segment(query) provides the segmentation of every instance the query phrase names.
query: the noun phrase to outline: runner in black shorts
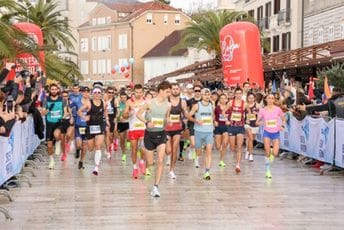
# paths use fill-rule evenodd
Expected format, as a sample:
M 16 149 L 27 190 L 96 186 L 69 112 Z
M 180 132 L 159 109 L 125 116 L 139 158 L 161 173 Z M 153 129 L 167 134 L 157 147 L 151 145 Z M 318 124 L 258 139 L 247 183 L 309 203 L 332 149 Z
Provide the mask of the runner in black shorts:
M 115 104 L 114 92 L 114 88 L 110 87 L 108 87 L 106 91 L 107 96 L 106 105 L 107 110 L 109 119 L 109 122 L 110 126 L 106 128 L 106 140 L 107 152 L 106 150 L 107 158 L 110 159 L 111 159 L 111 155 L 113 150 L 114 150 L 114 138 L 115 140 L 114 134 L 114 130 L 117 130 L 117 123 L 116 118 L 117 112 L 117 108 Z
M 126 146 L 127 136 L 127 132 L 129 128 L 129 124 L 128 119 L 124 119 L 123 117 L 123 113 L 125 109 L 126 105 L 126 100 L 127 102 L 128 98 L 127 94 L 123 91 L 121 91 L 119 97 L 119 102 L 117 108 L 118 113 L 117 114 L 117 132 L 120 139 L 120 146 L 122 154 L 122 162 L 126 162 Z

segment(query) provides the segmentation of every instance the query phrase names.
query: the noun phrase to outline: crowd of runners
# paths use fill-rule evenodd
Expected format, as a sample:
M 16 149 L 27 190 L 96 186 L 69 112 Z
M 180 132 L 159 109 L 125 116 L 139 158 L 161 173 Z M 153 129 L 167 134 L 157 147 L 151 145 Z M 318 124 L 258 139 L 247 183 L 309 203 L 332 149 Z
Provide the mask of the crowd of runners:
M 254 162 L 253 149 L 255 138 L 260 126 L 264 126 L 264 135 L 266 178 L 272 178 L 270 164 L 279 151 L 279 133 L 284 127 L 285 121 L 284 114 L 276 101 L 275 95 L 271 93 L 264 95 L 259 91 L 251 88 L 248 82 L 241 87 L 213 90 L 204 87 L 200 84 L 192 84 L 182 85 L 163 81 L 155 88 L 146 88 L 139 84 L 131 88 L 123 88 L 118 90 L 114 87 L 105 87 L 100 83 L 95 83 L 92 88 L 75 85 L 70 91 L 62 91 L 56 83 L 50 85 L 44 102 L 40 110 L 46 121 L 46 138 L 50 159 L 48 169 L 55 169 L 55 155 L 60 156 L 60 161 L 66 161 L 68 153 L 73 152 L 78 161 L 78 169 L 84 170 L 86 153 L 91 154 L 94 158 L 93 175 L 100 175 L 102 154 L 110 160 L 117 151 L 121 153 L 121 161 L 125 162 L 130 159 L 133 168 L 131 177 L 137 179 L 142 175 L 151 177 L 153 164 L 155 164 L 155 181 L 151 193 L 154 198 L 160 196 L 158 187 L 163 173 L 163 168 L 165 164 L 169 167 L 168 177 L 173 180 L 177 178 L 176 167 L 176 161 L 193 160 L 195 168 L 200 168 L 200 156 L 204 153 L 203 164 L 204 171 L 203 180 L 211 180 L 212 153 L 216 148 L 221 156 L 216 160 L 219 167 L 226 167 L 225 157 L 227 153 L 236 155 L 235 172 L 239 174 L 241 170 L 240 166 L 242 154 L 247 161 Z

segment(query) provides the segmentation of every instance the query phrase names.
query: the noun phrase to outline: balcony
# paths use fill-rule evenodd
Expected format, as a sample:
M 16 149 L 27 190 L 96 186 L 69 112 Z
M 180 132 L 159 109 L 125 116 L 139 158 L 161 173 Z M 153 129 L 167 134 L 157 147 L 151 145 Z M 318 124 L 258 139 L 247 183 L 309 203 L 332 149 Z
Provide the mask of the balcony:
M 290 26 L 291 24 L 291 10 L 290 8 L 288 9 L 284 9 L 279 12 L 277 18 L 277 23 L 280 27 L 282 25 Z
M 270 22 L 269 18 L 264 18 L 257 20 L 257 24 L 260 30 L 265 30 L 270 28 Z

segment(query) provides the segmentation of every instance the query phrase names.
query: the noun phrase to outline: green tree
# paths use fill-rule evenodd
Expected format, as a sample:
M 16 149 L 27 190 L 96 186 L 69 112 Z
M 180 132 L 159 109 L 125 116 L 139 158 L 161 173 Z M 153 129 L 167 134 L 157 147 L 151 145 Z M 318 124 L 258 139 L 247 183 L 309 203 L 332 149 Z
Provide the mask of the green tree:
M 254 22 L 254 19 L 248 16 L 247 13 L 241 11 L 225 10 L 214 11 L 210 10 L 212 11 L 201 12 L 190 17 L 193 19 L 188 23 L 188 25 L 184 31 L 181 40 L 177 46 L 173 47 L 172 52 L 181 48 L 193 47 L 194 48 L 207 50 L 209 53 L 213 51 L 215 52 L 217 62 L 217 65 L 221 65 L 221 56 L 220 58 L 221 51 L 219 33 L 222 28 L 226 25 L 233 22 L 240 21 L 247 21 Z
M 322 88 L 324 84 L 324 77 L 327 76 L 328 78 L 328 84 L 339 88 L 344 89 L 344 63 L 336 63 L 331 66 L 332 67 L 327 67 L 323 70 L 319 72 L 318 71 L 318 76 L 320 76 L 320 80 L 318 83 L 319 87 Z

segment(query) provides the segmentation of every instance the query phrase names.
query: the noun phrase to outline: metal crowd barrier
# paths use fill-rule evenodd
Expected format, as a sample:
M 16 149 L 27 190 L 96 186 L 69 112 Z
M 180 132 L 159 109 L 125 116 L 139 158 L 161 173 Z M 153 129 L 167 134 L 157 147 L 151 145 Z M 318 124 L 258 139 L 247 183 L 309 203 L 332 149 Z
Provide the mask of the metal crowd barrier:
M 331 119 L 329 117 L 311 116 L 307 116 L 301 121 L 297 120 L 291 113 L 287 113 L 287 123 L 285 129 L 281 132 L 280 139 L 280 149 L 285 151 L 281 155 L 281 159 L 285 158 L 288 155 L 297 154 L 302 156 L 307 159 L 306 163 L 316 160 L 332 166 L 320 171 L 322 175 L 324 171 L 332 170 L 335 167 L 342 169 L 344 168 L 344 119 L 337 118 Z M 257 142 L 263 142 L 262 135 L 263 137 L 263 129 L 261 126 L 256 138 Z
M 0 195 L 6 196 L 10 201 L 14 201 L 13 197 L 10 193 L 10 188 L 14 187 L 21 187 L 25 183 L 31 187 L 31 183 L 30 179 L 26 174 L 28 173 L 35 177 L 34 169 L 38 167 L 36 163 L 38 161 L 40 162 L 45 161 L 44 157 L 47 151 L 45 143 L 40 141 L 36 134 L 35 136 L 34 129 L 33 119 L 30 115 L 24 122 L 16 122 L 11 132 L 9 137 L 0 137 L 0 187 Z M 4 214 L 7 219 L 12 220 L 13 218 L 7 209 L 0 205 L 0 212 Z

